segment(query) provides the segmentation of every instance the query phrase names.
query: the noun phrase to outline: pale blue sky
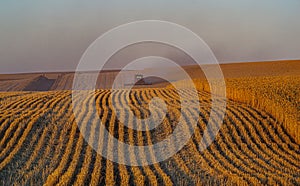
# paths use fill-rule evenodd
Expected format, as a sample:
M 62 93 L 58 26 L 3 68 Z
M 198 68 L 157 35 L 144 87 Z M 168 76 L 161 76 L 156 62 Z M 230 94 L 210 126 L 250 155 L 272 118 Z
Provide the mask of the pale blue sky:
M 159 0 L 145 1 L 138 0 L 106 1 L 53 0 L 49 1 L 29 0 L 20 1 L 16 0 L 0 0 L 0 73 L 38 71 L 58 71 L 75 70 L 82 54 L 91 43 L 103 33 L 116 26 L 133 21 L 147 19 L 156 19 L 170 21 L 184 26 L 192 30 L 205 40 L 212 49 L 220 62 L 273 60 L 284 59 L 300 59 L 300 0 L 210 0 L 204 1 L 198 0 L 167 0 L 163 1 Z

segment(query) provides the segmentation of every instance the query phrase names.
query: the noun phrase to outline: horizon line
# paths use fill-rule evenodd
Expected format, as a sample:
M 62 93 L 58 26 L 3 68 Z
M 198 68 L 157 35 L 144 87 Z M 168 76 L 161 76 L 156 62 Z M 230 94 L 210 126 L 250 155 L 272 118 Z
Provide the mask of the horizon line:
M 75 73 L 76 71 L 76 69 L 72 70 L 61 70 L 43 71 L 33 71 L 15 72 L 7 72 L 9 73 L 0 72 L 0 75 L 11 75 L 34 74 L 38 74 L 43 73 L 47 74 L 56 73 Z M 231 64 L 248 63 L 254 63 L 273 62 L 282 62 L 289 61 L 293 62 L 300 61 L 300 59 L 275 59 L 273 60 L 266 60 L 248 61 L 223 61 L 218 63 L 221 65 Z M 115 68 L 111 68 L 109 69 L 105 69 L 101 71 L 119 71 L 123 69 Z M 142 69 L 126 69 L 126 71 L 136 71 L 148 69 L 149 68 L 146 68 Z M 96 70 L 87 70 L 85 71 L 79 71 L 82 72 L 99 72 Z M 187 65 L 180 65 L 183 66 L 192 66 L 195 64 L 189 64 Z M 215 65 L 213 64 L 202 64 L 205 65 Z

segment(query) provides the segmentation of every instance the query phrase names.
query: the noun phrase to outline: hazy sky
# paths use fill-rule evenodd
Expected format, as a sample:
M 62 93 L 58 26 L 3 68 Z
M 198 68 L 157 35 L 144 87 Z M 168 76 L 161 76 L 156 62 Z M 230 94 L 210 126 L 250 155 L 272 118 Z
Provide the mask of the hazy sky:
M 198 0 L 153 0 L 149 1 L 143 0 L 95 1 L 61 0 L 42 1 L 38 0 L 0 0 L 0 73 L 38 71 L 62 71 L 75 69 L 83 53 L 90 44 L 103 33 L 116 26 L 133 21 L 147 19 L 156 19 L 174 22 L 182 25 L 192 30 L 205 40 L 212 49 L 220 62 L 273 60 L 280 59 L 300 59 L 300 0 L 210 0 L 204 1 Z

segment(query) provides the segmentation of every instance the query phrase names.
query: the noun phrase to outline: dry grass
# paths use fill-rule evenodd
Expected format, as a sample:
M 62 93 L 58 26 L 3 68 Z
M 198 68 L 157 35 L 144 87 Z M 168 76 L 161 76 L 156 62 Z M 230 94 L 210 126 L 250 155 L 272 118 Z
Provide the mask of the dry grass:
M 203 152 L 198 151 L 198 147 L 210 116 L 211 102 L 210 88 L 199 70 L 193 67 L 185 67 L 188 73 L 195 78 L 201 105 L 198 124 L 192 137 L 183 149 L 168 160 L 152 165 L 139 167 L 120 165 L 101 156 L 86 143 L 77 126 L 72 108 L 71 91 L 61 91 L 72 87 L 73 73 L 58 73 L 46 74 L 47 78 L 56 80 L 51 89 L 60 91 L 38 92 L 14 92 L 0 93 L 0 185 L 158 185 L 300 185 L 300 137 L 299 133 L 300 87 L 299 63 L 291 61 L 289 62 L 250 64 L 222 65 L 226 79 L 228 102 L 224 122 L 213 144 Z M 86 98 L 82 108 L 77 114 L 81 120 L 92 122 L 99 116 L 109 132 L 123 142 L 140 146 L 154 144 L 164 139 L 173 132 L 179 119 L 180 103 L 178 92 L 171 86 L 166 87 L 134 89 L 130 91 L 129 99 L 125 96 L 128 90 L 123 89 L 111 91 L 107 89 L 96 90 L 95 95 L 97 107 L 97 112 L 89 108 L 94 100 L 93 94 Z M 117 118 L 117 114 L 113 110 L 113 102 L 120 108 L 125 104 L 129 105 L 135 116 L 142 118 L 149 116 L 149 101 L 155 97 L 159 97 L 166 102 L 168 110 L 167 116 L 157 128 L 146 132 L 137 131 L 124 126 Z M 7 76 L 0 75 L 0 84 L 1 90 L 22 90 L 40 73 L 33 75 L 23 75 Z M 110 144 L 106 141 L 97 140 L 97 125 L 81 126 L 82 131 L 92 130 L 88 141 L 98 143 L 98 150 L 102 150 L 109 145 L 117 149 L 116 144 Z M 133 154 L 126 153 L 126 149 L 119 149 L 118 157 L 128 158 L 132 162 L 137 162 L 139 158 L 147 156 L 148 160 L 154 161 L 158 156 L 152 151 Z M 98 77 L 105 81 L 98 81 L 96 86 L 109 88 L 117 72 L 110 72 Z M 183 113 L 183 121 L 188 125 L 192 115 L 197 114 L 196 109 L 192 107 Z M 120 116 L 130 125 L 138 125 L 126 110 L 121 110 Z M 181 92 L 186 95 L 190 95 L 189 86 L 184 80 L 176 83 L 182 86 Z M 154 118 L 150 121 L 154 123 L 161 114 L 160 108 L 155 107 Z M 164 83 L 156 86 L 167 86 Z M 175 142 L 170 143 L 175 146 Z
M 62 185 L 97 185 L 101 184 L 116 185 L 146 184 L 159 185 L 203 185 L 226 185 L 230 184 L 249 185 L 279 184 L 286 185 L 296 185 L 300 182 L 299 176 L 300 149 L 298 144 L 293 141 L 285 130 L 285 126 L 265 111 L 245 104 L 229 100 L 224 123 L 214 143 L 205 152 L 199 152 L 198 147 L 209 116 L 210 108 L 210 94 L 199 91 L 202 106 L 198 125 L 193 136 L 184 148 L 173 157 L 163 162 L 148 166 L 140 167 L 134 167 L 119 165 L 100 156 L 85 142 L 79 131 L 75 122 L 71 107 L 71 92 L 67 91 L 59 92 L 35 93 L 4 93 L 0 95 L 1 112 L 0 139 L 0 170 L 1 184 L 8 185 L 44 184 L 49 185 L 57 184 Z M 130 94 L 130 101 L 125 98 L 125 90 L 112 91 L 104 90 L 96 91 L 96 100 L 99 114 L 106 125 L 111 134 L 117 136 L 119 140 L 129 144 L 144 145 L 156 143 L 170 134 L 176 125 L 180 105 L 177 101 L 179 95 L 171 88 L 164 89 L 152 89 L 132 90 Z M 136 115 L 147 115 L 149 102 L 155 95 L 166 101 L 169 112 L 163 123 L 157 129 L 143 133 L 127 128 L 116 119 L 116 115 L 113 111 L 111 99 L 120 104 L 129 104 Z M 86 99 L 85 106 L 78 115 L 84 120 L 93 120 L 98 113 L 93 113 L 89 108 L 93 95 Z M 124 156 L 136 162 L 140 156 L 145 156 L 145 152 L 134 154 L 125 154 L 120 151 L 119 156 Z M 184 113 L 184 121 L 189 122 L 190 115 L 196 113 L 195 108 L 189 108 L 188 112 Z M 97 126 L 88 126 L 94 129 L 89 138 L 92 141 L 96 139 L 95 132 Z M 97 142 L 103 144 L 98 147 L 103 149 L 108 145 L 114 145 L 101 141 Z M 128 122 L 132 122 L 132 118 L 126 117 L 126 110 L 122 114 Z M 149 159 L 155 159 L 156 155 L 150 152 Z M 188 89 L 182 90 L 184 94 L 189 94 Z M 87 126 L 82 126 L 84 131 Z M 160 114 L 157 109 L 156 115 Z
M 300 143 L 300 83 L 300 76 L 276 76 L 272 77 L 257 77 L 235 78 L 226 78 L 226 90 L 227 98 L 247 104 L 251 106 L 265 111 L 271 114 L 275 118 L 278 123 L 282 123 L 289 134 L 293 137 L 296 142 Z M 203 91 L 210 92 L 210 88 L 208 82 L 204 80 L 196 79 L 195 78 L 194 82 L 199 90 Z M 189 87 L 188 82 L 184 80 L 176 83 L 180 86 Z M 213 83 L 218 87 L 218 81 Z

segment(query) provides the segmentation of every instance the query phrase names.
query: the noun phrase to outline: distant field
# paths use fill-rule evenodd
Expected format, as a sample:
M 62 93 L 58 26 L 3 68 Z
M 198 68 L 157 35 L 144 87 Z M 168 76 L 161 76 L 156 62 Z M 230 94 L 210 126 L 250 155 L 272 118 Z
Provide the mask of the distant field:
M 58 72 L 54 73 L 43 73 L 21 74 L 0 74 L 0 91 L 6 92 L 7 91 L 34 91 L 57 90 L 71 90 L 74 76 L 73 72 Z M 278 61 L 274 62 L 264 62 L 242 63 L 220 64 L 221 68 L 223 71 L 225 78 L 253 77 L 266 76 L 271 76 L 300 75 L 300 61 Z M 118 74 L 120 72 L 115 70 L 113 71 L 102 71 L 98 77 L 98 81 L 95 88 L 107 89 L 111 88 L 115 78 Z M 140 73 L 142 74 L 150 71 L 146 68 L 145 70 L 135 71 L 126 71 L 120 75 L 124 81 L 120 82 L 118 86 L 121 87 L 134 82 L 134 75 Z M 190 76 L 194 79 L 205 79 L 203 72 L 196 66 L 192 65 L 183 67 Z M 176 81 L 181 80 L 177 72 L 170 69 L 166 72 L 172 81 Z M 150 79 L 151 84 L 150 87 L 163 87 L 169 85 L 166 82 Z M 94 73 L 86 73 L 87 78 Z M 210 65 L 204 65 L 203 68 L 210 68 Z M 146 86 L 140 85 L 139 87 L 144 87 Z M 48 86 L 44 87 L 46 83 Z
M 227 89 L 227 96 L 228 100 L 224 122 L 214 142 L 203 152 L 198 151 L 198 147 L 207 124 L 211 108 L 211 100 L 210 89 L 200 69 L 190 66 L 184 67 L 194 80 L 199 93 L 200 109 L 199 119 L 195 132 L 185 147 L 175 155 L 167 160 L 153 165 L 139 167 L 120 165 L 104 158 L 89 146 L 81 134 L 75 121 L 72 105 L 71 91 L 66 89 L 71 89 L 74 73 L 57 73 L 14 75 L 0 75 L 0 87 L 2 91 L 8 91 L 0 93 L 0 185 L 148 185 L 300 185 L 300 179 L 300 77 L 300 61 L 283 61 L 283 62 L 232 64 L 220 65 L 224 72 Z M 89 108 L 94 100 L 92 95 L 86 98 L 79 115 L 82 120 L 91 121 L 96 117 L 100 117 L 107 130 L 122 142 L 141 146 L 153 144 L 162 140 L 172 133 L 179 120 L 180 102 L 178 92 L 166 82 L 157 82 L 150 85 L 139 85 L 133 90 L 121 89 L 110 91 L 110 86 L 118 72 L 106 72 L 101 75 L 97 85 L 105 88 L 95 90 L 95 96 L 98 112 L 94 112 Z M 138 131 L 128 128 L 118 120 L 112 104 L 120 106 L 128 104 L 136 117 L 145 118 L 149 117 L 149 103 L 153 97 L 159 97 L 167 103 L 168 112 L 162 123 L 156 128 L 150 131 Z M 156 159 L 157 155 L 152 152 L 145 152 L 133 154 L 128 154 L 120 152 L 118 157 L 128 157 L 132 163 L 138 161 L 141 156 L 148 154 L 149 161 Z M 183 88 L 179 90 L 193 101 L 188 83 L 184 80 L 175 82 L 177 73 L 173 71 L 174 83 Z M 90 135 L 90 141 L 100 143 L 97 139 L 97 126 L 82 126 L 84 130 L 95 128 Z M 185 123 L 189 124 L 191 115 L 196 114 L 196 108 L 191 107 L 183 114 Z M 120 110 L 121 114 L 131 125 L 139 125 L 134 123 L 126 110 Z M 155 107 L 154 115 L 158 117 L 161 113 L 161 108 Z M 107 141 L 101 141 L 103 149 L 109 145 Z M 128 78 L 133 78 L 136 72 L 129 72 Z M 172 140 L 170 145 L 177 145 Z M 129 91 L 129 99 L 125 96 Z M 154 118 L 150 122 L 157 123 Z M 31 92 L 38 89 L 43 91 Z

